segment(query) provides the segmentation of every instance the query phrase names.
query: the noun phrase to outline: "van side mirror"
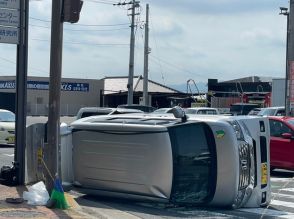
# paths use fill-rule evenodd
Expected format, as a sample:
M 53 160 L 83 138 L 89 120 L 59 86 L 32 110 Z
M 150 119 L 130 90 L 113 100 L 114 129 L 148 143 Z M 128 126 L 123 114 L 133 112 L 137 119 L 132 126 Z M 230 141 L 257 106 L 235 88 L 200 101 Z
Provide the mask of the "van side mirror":
M 293 135 L 290 133 L 283 133 L 281 136 L 286 139 L 293 139 Z
M 181 118 L 182 120 L 182 122 L 186 122 L 187 121 L 187 117 L 184 110 L 180 107 L 178 106 L 174 106 L 176 107 L 173 107 L 171 111 L 173 114 L 175 118 Z

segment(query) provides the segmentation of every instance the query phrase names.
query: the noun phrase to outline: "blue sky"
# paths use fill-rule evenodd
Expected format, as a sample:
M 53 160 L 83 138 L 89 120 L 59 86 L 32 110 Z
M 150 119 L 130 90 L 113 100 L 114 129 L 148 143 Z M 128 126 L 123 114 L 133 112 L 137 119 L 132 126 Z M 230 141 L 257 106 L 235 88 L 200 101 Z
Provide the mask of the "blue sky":
M 285 71 L 286 16 L 279 16 L 279 6 L 288 7 L 288 0 L 164 0 L 140 0 L 141 12 L 137 19 L 135 59 L 135 75 L 143 74 L 144 31 L 142 25 L 145 20 L 145 14 L 146 2 L 150 7 L 150 44 L 151 52 L 149 62 L 149 79 L 166 85 L 185 84 L 188 79 L 192 79 L 197 83 L 202 82 L 206 83 L 208 78 L 215 78 L 221 81 L 254 75 L 261 76 L 284 77 Z M 129 60 L 130 18 L 127 14 L 127 8 L 111 5 L 120 2 L 113 0 L 85 0 L 80 17 L 80 21 L 76 24 L 64 24 L 63 64 L 62 77 L 101 79 L 106 76 L 127 76 Z M 28 75 L 33 76 L 49 76 L 50 50 L 51 1 L 47 0 L 34 1 L 30 0 L 29 51 L 29 64 Z M 15 45 L 1 44 L 2 50 L 0 57 L 0 75 L 15 75 Z

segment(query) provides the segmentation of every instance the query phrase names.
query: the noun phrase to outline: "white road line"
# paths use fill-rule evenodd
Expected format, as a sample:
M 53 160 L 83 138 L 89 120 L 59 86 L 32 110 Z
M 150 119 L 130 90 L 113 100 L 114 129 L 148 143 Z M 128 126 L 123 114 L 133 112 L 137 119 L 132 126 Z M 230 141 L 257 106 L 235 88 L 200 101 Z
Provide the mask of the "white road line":
M 275 217 L 289 219 L 293 219 L 294 217 L 294 213 L 293 213 L 282 211 L 275 210 L 263 208 L 242 208 L 237 210 L 244 212 L 253 213 L 261 215 Z
M 284 188 L 279 190 L 284 191 L 294 192 L 294 188 Z
M 286 198 L 290 198 L 294 199 L 294 195 L 290 195 L 281 193 L 273 193 L 272 191 L 271 195 L 272 193 L 272 197 L 270 198 L 278 199 L 276 198 L 282 197 Z
M 6 156 L 12 157 L 15 155 L 13 154 L 2 154 Z
M 294 180 L 294 178 L 271 178 L 270 181 L 273 182 L 288 182 Z
M 271 206 L 274 206 L 272 205 L 277 206 L 281 206 L 285 207 L 292 208 L 294 209 L 294 204 L 293 202 L 289 202 L 276 200 L 272 200 L 270 203 Z

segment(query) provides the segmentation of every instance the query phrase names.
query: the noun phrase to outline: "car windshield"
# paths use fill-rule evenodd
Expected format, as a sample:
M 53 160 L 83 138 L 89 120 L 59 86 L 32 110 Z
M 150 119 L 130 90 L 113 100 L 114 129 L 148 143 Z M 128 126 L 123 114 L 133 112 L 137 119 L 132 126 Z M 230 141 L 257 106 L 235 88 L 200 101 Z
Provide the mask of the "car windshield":
M 257 115 L 266 116 L 271 116 L 275 115 L 275 113 L 276 109 L 265 108 L 261 110 Z
M 4 112 L 0 112 L 0 122 L 15 122 L 15 114 L 11 112 L 6 111 Z
M 152 112 L 154 113 L 171 113 L 171 108 L 170 110 L 165 108 L 160 108 L 162 109 L 158 109 L 154 111 Z
M 171 200 L 172 200 L 178 203 L 192 203 L 196 204 L 203 203 L 211 199 L 215 190 L 216 178 L 216 157 L 214 137 L 209 127 L 202 123 L 196 123 L 198 124 L 181 125 L 170 128 L 169 129 L 170 136 L 172 145 L 173 155 L 176 162 L 174 162 L 174 180 Z
M 188 114 L 196 114 L 197 112 L 197 110 L 193 109 L 185 109 L 185 113 Z

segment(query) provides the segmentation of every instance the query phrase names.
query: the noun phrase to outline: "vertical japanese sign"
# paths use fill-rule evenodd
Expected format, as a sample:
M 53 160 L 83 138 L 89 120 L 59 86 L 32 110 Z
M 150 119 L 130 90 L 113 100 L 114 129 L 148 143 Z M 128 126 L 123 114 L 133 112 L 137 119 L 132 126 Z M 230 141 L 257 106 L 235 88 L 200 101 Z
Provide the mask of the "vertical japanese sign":
M 292 110 L 294 107 L 294 61 L 290 61 L 290 65 L 289 80 L 288 84 L 289 88 L 288 87 L 289 91 L 290 107 Z
M 0 0 L 0 43 L 18 44 L 19 42 L 19 37 L 20 17 L 20 0 Z

